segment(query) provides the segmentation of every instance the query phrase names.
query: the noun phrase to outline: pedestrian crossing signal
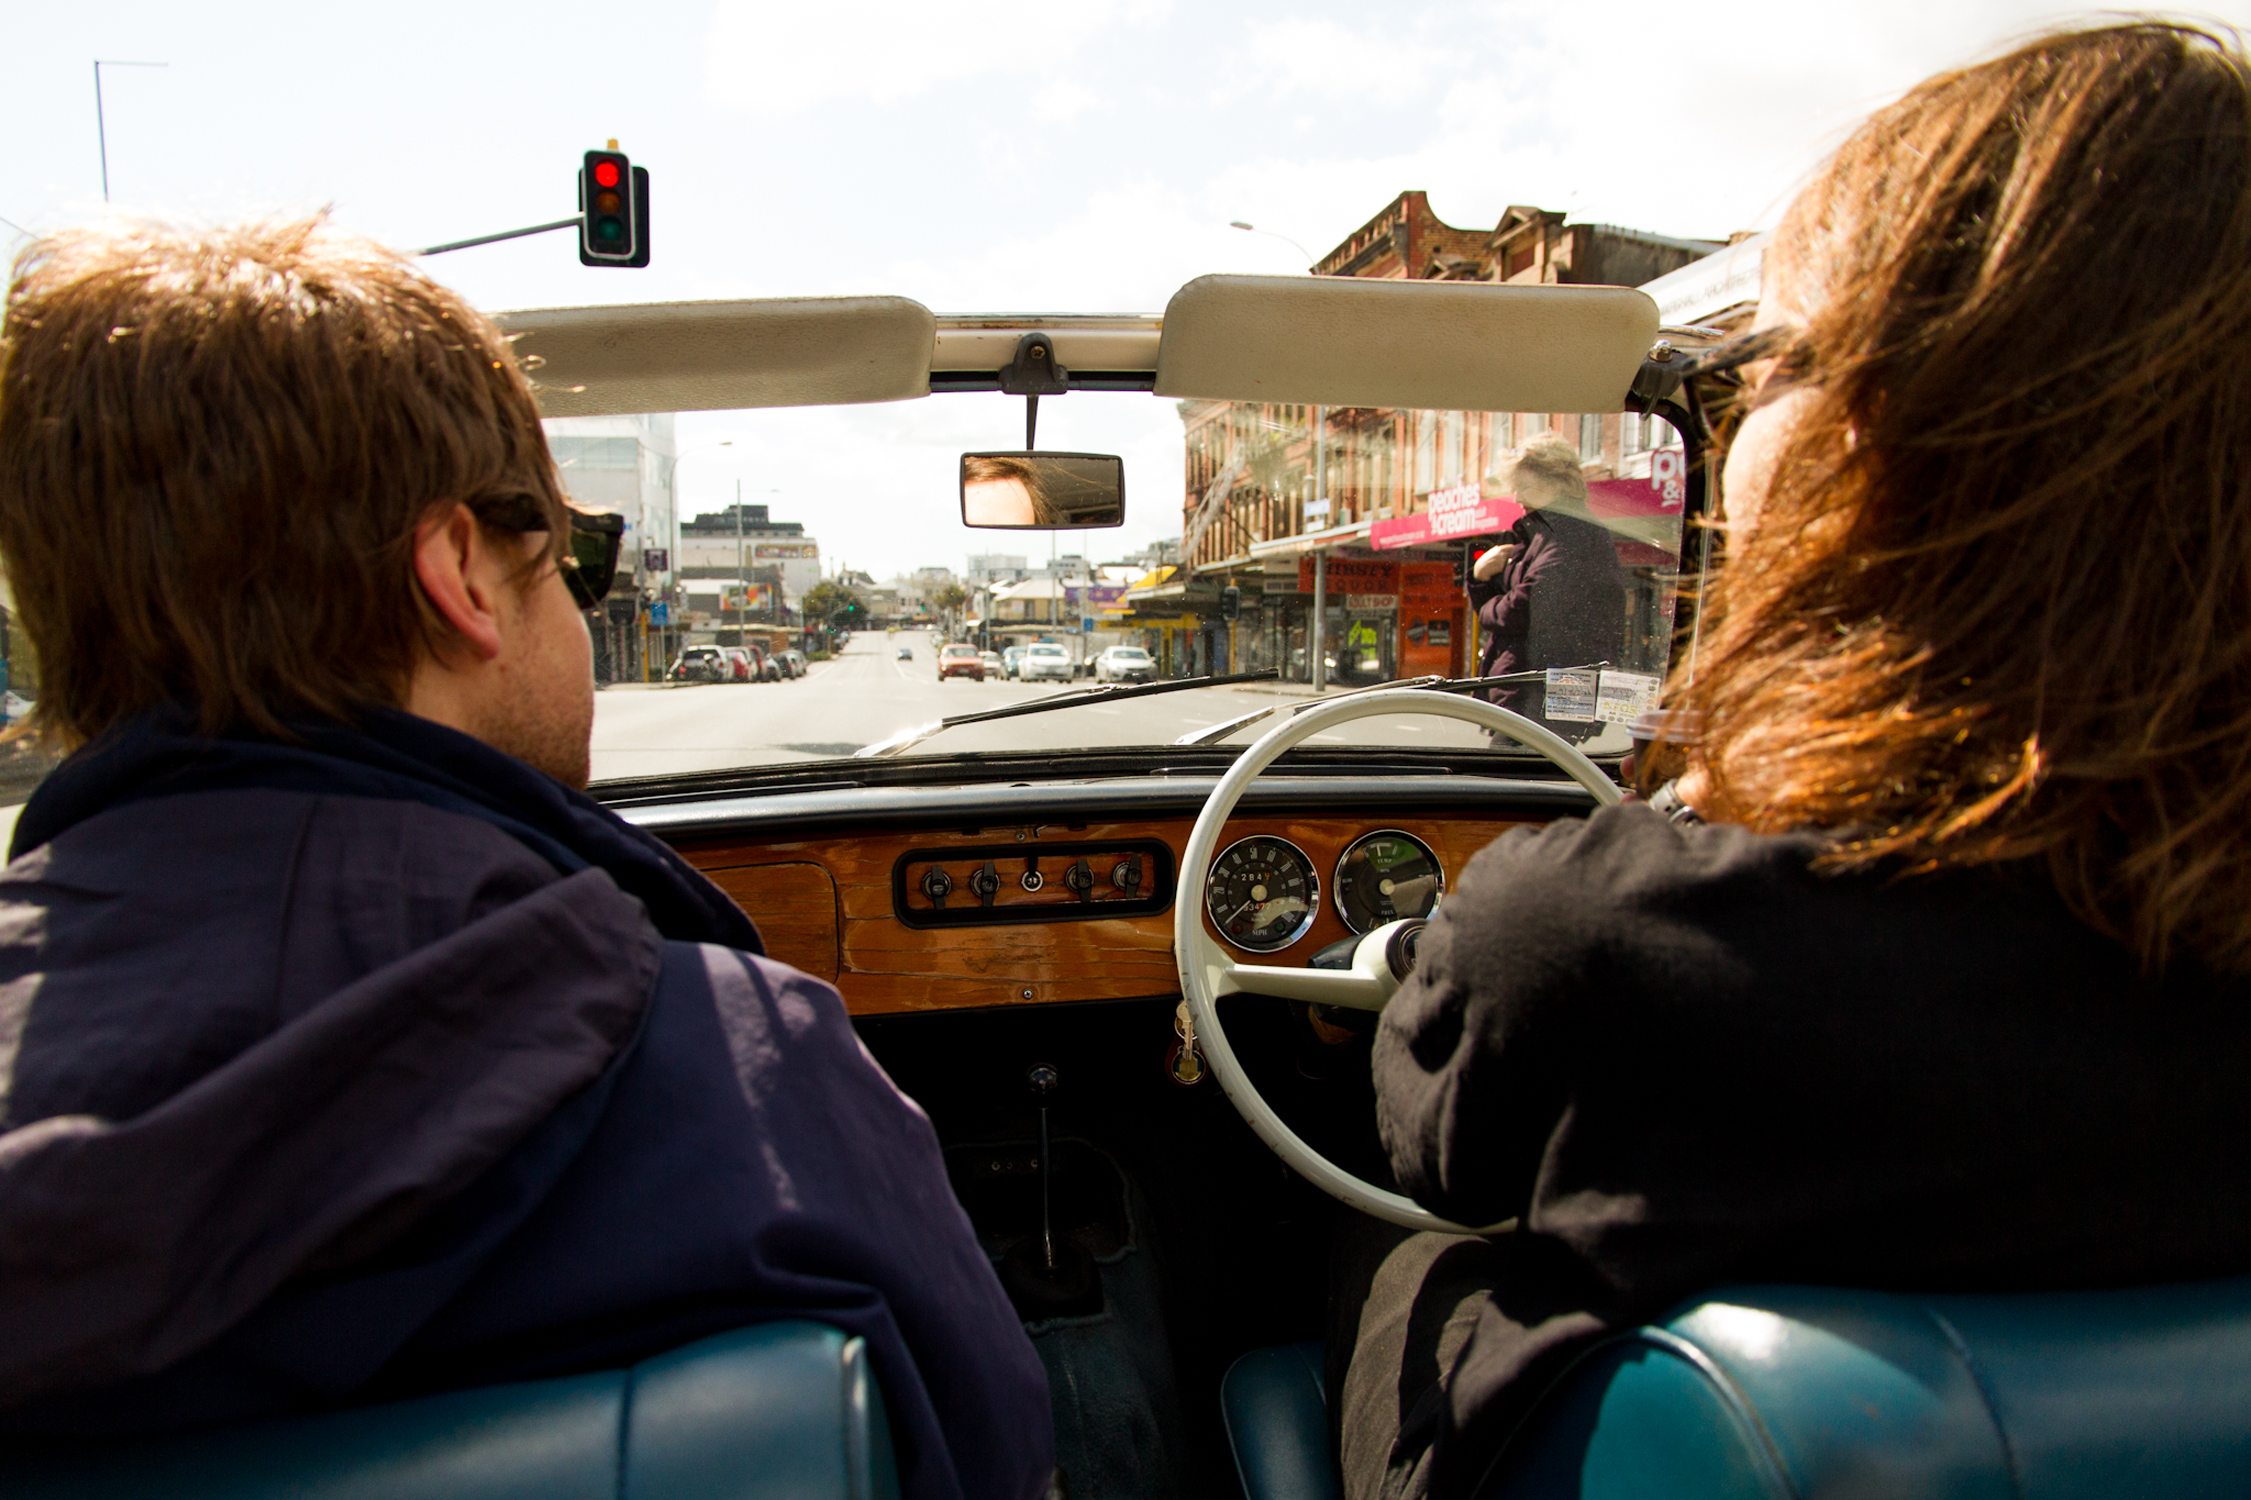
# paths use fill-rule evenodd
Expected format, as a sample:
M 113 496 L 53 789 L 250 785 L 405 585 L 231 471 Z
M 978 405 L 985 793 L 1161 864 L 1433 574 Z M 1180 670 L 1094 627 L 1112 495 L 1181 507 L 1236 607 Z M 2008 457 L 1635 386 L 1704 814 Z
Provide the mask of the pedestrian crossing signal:
M 591 266 L 642 267 L 649 263 L 649 178 L 647 169 L 633 166 L 625 154 L 616 150 L 614 140 L 609 149 L 586 151 L 579 179 L 579 204 L 581 212 L 580 261 Z

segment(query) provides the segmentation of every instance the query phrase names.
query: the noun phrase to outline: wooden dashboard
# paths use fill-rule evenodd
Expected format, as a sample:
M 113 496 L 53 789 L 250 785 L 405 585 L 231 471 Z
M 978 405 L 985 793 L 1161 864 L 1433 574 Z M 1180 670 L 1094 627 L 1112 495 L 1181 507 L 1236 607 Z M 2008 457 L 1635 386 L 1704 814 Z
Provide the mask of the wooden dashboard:
M 836 984 L 853 1013 L 862 1015 L 1141 997 L 1176 993 L 1171 910 L 1105 913 L 1116 891 L 1084 902 L 1063 885 L 1085 849 L 1120 850 L 1162 844 L 1176 869 L 1195 819 L 1173 818 L 1026 824 L 790 838 L 681 838 L 679 851 L 753 916 L 772 956 Z M 1509 828 L 1540 817 L 1341 816 L 1250 814 L 1230 820 L 1218 847 L 1259 834 L 1283 837 L 1309 855 L 1325 886 L 1344 850 L 1364 835 L 1389 829 L 1411 833 L 1437 855 L 1450 886 L 1473 855 Z M 1030 866 L 1049 871 L 1036 898 L 1010 893 L 1019 921 L 1002 911 L 963 919 L 955 926 L 933 912 L 920 927 L 900 918 L 937 905 L 901 876 L 976 850 L 973 869 L 998 848 L 1006 848 L 1011 879 Z M 1309 929 L 1286 947 L 1268 954 L 1237 952 L 1239 961 L 1295 967 L 1350 932 L 1325 890 Z M 1182 891 L 1172 897 L 1203 904 L 1203 891 Z

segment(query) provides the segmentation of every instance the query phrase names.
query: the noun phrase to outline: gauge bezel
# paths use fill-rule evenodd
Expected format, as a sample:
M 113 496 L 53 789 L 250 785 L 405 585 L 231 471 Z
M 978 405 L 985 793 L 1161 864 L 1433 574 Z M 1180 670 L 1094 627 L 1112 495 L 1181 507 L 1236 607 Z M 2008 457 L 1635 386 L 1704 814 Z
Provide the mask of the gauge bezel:
M 1206 877 L 1203 895 L 1204 913 L 1210 927 L 1225 942 L 1243 952 L 1261 954 L 1279 953 L 1303 939 L 1319 917 L 1321 889 L 1317 864 L 1304 849 L 1288 838 L 1273 834 L 1253 834 L 1237 839 L 1215 854 Z M 1287 848 L 1302 861 L 1312 889 L 1300 920 L 1286 938 L 1269 946 L 1254 946 L 1240 942 L 1225 932 L 1212 908 L 1214 874 L 1227 855 L 1243 845 L 1252 842 L 1272 842 Z
M 1332 872 L 1332 902 L 1338 915 L 1348 930 L 1358 936 L 1364 936 L 1375 928 L 1362 929 L 1357 927 L 1342 898 L 1344 865 L 1362 844 L 1374 838 L 1397 838 L 1406 840 L 1422 850 L 1436 871 L 1437 887 L 1433 900 L 1433 913 L 1446 891 L 1446 874 L 1442 860 L 1428 842 L 1405 830 L 1396 828 L 1382 828 L 1365 832 L 1348 843 L 1340 854 Z

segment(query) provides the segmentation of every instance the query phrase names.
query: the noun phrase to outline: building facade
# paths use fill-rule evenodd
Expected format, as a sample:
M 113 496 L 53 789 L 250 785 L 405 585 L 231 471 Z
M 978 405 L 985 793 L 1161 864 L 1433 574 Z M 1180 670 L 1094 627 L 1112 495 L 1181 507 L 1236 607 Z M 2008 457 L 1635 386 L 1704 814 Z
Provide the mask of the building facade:
M 1285 680 L 1351 686 L 1424 674 L 1464 675 L 1477 667 L 1475 626 L 1459 582 L 1465 540 L 1501 530 L 1517 511 L 1505 502 L 1505 475 L 1526 442 L 1555 431 L 1578 445 L 1593 507 L 1615 534 L 1623 566 L 1652 576 L 1677 566 L 1678 493 L 1667 519 L 1669 428 L 1631 414 L 1440 412 L 1190 400 L 1179 403 L 1187 454 L 1180 567 L 1132 591 L 1131 619 L 1170 671 L 1280 671 Z M 1431 211 L 1423 192 L 1405 192 L 1315 264 L 1314 274 L 1515 284 L 1642 284 L 1724 251 L 1723 242 L 1681 239 L 1607 225 L 1573 224 L 1554 211 L 1512 205 L 1491 230 L 1448 226 Z M 1654 588 L 1635 591 L 1638 613 L 1629 623 L 1629 657 L 1662 664 L 1670 635 L 1670 596 Z M 1221 602 L 1231 588 L 1240 613 L 1228 622 Z
M 617 581 L 602 607 L 588 615 L 598 682 L 651 680 L 678 647 L 666 600 L 674 580 L 671 540 L 675 518 L 672 481 L 678 454 L 672 413 L 651 414 L 547 419 L 541 424 L 570 502 L 583 509 L 620 515 L 626 522 Z
M 795 638 L 802 628 L 801 601 L 822 576 L 819 541 L 805 533 L 802 523 L 773 519 L 768 505 L 737 502 L 722 511 L 700 514 L 679 527 L 681 621 L 688 639 L 738 645 L 746 631 L 766 636 L 785 631 Z

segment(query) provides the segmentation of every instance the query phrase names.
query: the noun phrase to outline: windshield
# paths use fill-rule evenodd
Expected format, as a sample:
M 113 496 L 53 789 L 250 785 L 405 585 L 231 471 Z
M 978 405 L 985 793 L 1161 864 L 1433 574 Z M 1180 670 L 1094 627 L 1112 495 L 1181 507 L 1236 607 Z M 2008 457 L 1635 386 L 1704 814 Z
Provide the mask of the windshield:
M 1680 451 L 1669 427 L 1631 414 L 1546 414 L 1314 408 L 1089 392 L 1042 404 L 1041 445 L 1124 453 L 1132 504 L 1125 527 L 1104 531 L 977 531 L 958 524 L 959 453 L 1020 439 L 1024 405 L 1010 396 L 945 394 L 893 406 L 550 420 L 547 427 L 576 504 L 625 514 L 628 540 L 618 588 L 590 619 L 599 682 L 593 759 L 596 781 L 849 757 L 948 719 L 1112 684 L 1263 673 L 1267 677 L 1110 703 L 1097 694 L 1054 710 L 943 729 L 900 752 L 911 756 L 1247 743 L 1275 723 L 1254 711 L 1410 679 L 1505 677 L 1483 695 L 1535 718 L 1596 756 L 1627 750 L 1626 722 L 1652 702 L 1668 660 L 1683 541 Z M 1452 720 L 1367 719 L 1310 742 L 1325 748 L 1417 747 L 1513 758 L 1531 753 Z M 664 672 L 665 662 L 735 645 L 806 654 L 806 673 L 749 685 Z M 766 481 L 755 501 L 734 476 L 755 470 Z

